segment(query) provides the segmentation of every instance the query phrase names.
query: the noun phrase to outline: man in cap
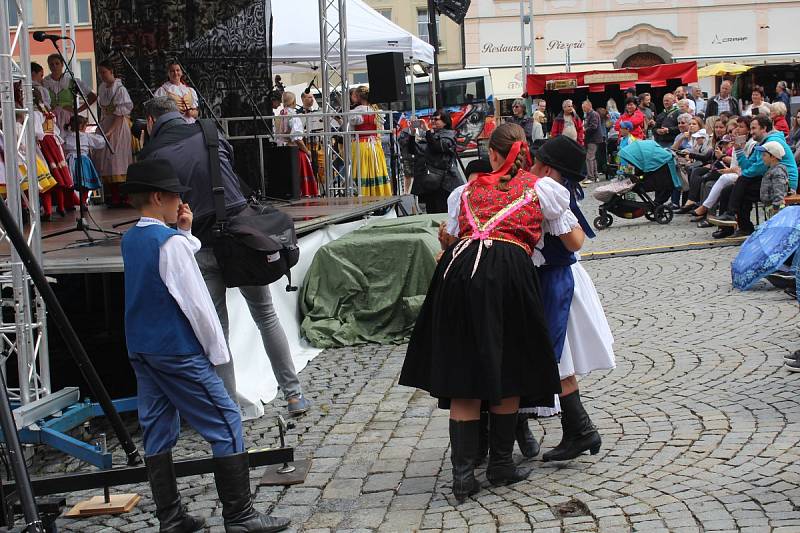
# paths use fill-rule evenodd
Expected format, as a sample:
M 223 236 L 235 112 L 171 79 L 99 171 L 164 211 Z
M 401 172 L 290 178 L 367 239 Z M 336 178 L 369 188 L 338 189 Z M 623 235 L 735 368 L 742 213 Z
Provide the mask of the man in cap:
M 131 204 L 141 213 L 141 219 L 123 237 L 121 246 L 125 269 L 125 331 L 129 359 L 137 378 L 139 423 L 142 427 L 148 476 L 162 532 L 192 532 L 204 527 L 204 519 L 187 515 L 178 492 L 171 452 L 179 435 L 181 417 L 211 444 L 214 460 L 214 474 L 227 532 L 276 532 L 287 528 L 290 520 L 261 514 L 253 508 L 249 482 L 249 460 L 244 448 L 240 413 L 237 405 L 232 401 L 213 367 L 231 360 L 220 322 L 194 256 L 201 246 L 199 240 L 191 234 L 193 213 L 180 196 L 191 189 L 181 184 L 170 162 L 161 158 L 132 164 L 128 169 L 126 182 L 123 186 Z

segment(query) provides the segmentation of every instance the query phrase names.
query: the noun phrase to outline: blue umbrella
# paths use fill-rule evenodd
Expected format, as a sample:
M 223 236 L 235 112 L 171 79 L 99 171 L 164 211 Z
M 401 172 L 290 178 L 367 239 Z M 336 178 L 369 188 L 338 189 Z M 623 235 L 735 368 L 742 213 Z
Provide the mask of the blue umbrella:
M 732 264 L 731 269 L 733 286 L 741 290 L 747 290 L 760 279 L 776 271 L 800 246 L 800 206 L 791 206 L 785 208 L 758 228 L 743 244 Z

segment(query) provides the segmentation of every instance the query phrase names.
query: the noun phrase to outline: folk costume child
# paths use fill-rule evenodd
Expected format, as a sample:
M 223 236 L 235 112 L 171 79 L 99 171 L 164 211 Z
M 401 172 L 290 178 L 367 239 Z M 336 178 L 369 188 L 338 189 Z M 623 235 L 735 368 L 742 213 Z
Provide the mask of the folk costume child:
M 454 495 L 460 502 L 480 489 L 473 473 L 479 444 L 481 403 L 488 405 L 490 425 L 490 455 L 486 476 L 493 485 L 503 485 L 526 479 L 531 470 L 516 467 L 512 457 L 520 396 L 540 399 L 539 405 L 553 405 L 553 394 L 560 392 L 556 363 L 539 294 L 537 275 L 531 259 L 534 248 L 541 238 L 544 213 L 539 194 L 546 194 L 547 182 L 523 170 L 528 158 L 524 129 L 515 124 L 506 122 L 493 132 L 489 146 L 493 173 L 480 175 L 464 187 L 457 216 L 459 241 L 448 248 L 440 260 L 412 334 L 399 384 L 424 389 L 439 400 L 440 407 L 450 409 L 450 432 Z
M 576 257 L 576 253 L 582 246 L 585 236 L 594 237 L 594 233 L 577 205 L 577 200 L 583 196 L 580 186 L 585 149 L 566 137 L 551 138 L 537 151 L 531 171 L 537 175 L 548 176 L 563 185 L 555 200 L 567 209 L 570 216 L 545 224 L 545 236 L 537 245 L 533 256 L 540 282 L 542 300 L 561 380 L 562 440 L 556 447 L 543 455 L 543 461 L 560 461 L 572 459 L 587 451 L 594 455 L 600 450 L 601 438 L 581 403 L 576 375 L 585 375 L 594 370 L 615 369 L 615 359 L 612 347 L 613 337 L 598 296 L 591 279 Z
M 216 311 L 194 256 L 201 246 L 199 240 L 191 234 L 192 212 L 179 196 L 190 188 L 181 185 L 170 162 L 156 159 L 136 163 L 128 168 L 125 190 L 141 217 L 137 224 L 126 232 L 122 240 L 122 252 L 125 268 L 125 329 L 129 359 L 137 378 L 139 419 L 142 429 L 148 475 L 162 532 L 193 532 L 204 527 L 204 520 L 188 515 L 182 505 L 177 487 L 171 451 L 179 436 L 181 416 L 210 443 L 214 457 L 214 474 L 226 532 L 275 532 L 288 528 L 289 520 L 265 515 L 253 509 L 250 488 L 248 455 L 244 448 L 240 413 L 213 367 L 228 362 L 230 355 Z M 168 226 L 177 223 L 177 230 Z

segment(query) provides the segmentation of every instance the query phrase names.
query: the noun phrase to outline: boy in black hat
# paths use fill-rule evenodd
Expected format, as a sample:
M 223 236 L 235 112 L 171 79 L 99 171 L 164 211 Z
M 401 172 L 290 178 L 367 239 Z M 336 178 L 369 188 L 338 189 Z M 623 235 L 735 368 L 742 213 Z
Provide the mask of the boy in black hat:
M 249 482 L 249 459 L 244 449 L 240 412 L 212 367 L 231 360 L 218 317 L 194 256 L 201 244 L 191 233 L 192 212 L 179 196 L 190 189 L 181 185 L 170 163 L 165 160 L 153 159 L 129 165 L 124 191 L 128 193 L 130 202 L 141 214 L 140 220 L 122 238 L 122 252 L 125 268 L 125 328 L 129 358 L 137 377 L 139 421 L 142 427 L 147 469 L 161 531 L 174 533 L 196 531 L 204 526 L 204 520 L 185 514 L 177 487 L 171 451 L 178 439 L 181 415 L 211 444 L 214 457 L 214 471 L 226 532 L 275 532 L 287 528 L 290 520 L 262 515 L 253 508 Z

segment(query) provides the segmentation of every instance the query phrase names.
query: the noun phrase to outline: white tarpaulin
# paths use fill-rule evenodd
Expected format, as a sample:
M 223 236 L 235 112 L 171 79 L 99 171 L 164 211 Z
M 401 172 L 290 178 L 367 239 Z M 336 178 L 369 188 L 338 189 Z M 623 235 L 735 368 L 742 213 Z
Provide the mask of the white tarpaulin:
M 406 61 L 413 58 L 414 61 L 433 64 L 434 49 L 431 45 L 395 24 L 367 5 L 361 0 L 346 0 L 348 66 L 352 68 L 366 68 L 366 55 L 387 52 L 402 52 Z M 320 40 L 318 0 L 282 0 L 272 3 L 273 27 L 273 41 L 272 45 L 273 71 L 277 73 L 318 67 L 320 63 Z M 338 63 L 338 57 L 328 59 Z
M 238 289 L 229 289 L 226 294 L 230 328 L 230 346 L 234 361 L 238 396 L 244 419 L 258 418 L 264 414 L 263 404 L 271 401 L 276 395 L 278 385 L 263 345 L 260 333 L 251 317 L 247 305 Z M 321 350 L 313 347 L 301 336 L 299 304 L 298 297 L 301 291 L 285 292 L 287 281 L 284 276 L 270 286 L 273 304 L 287 337 L 296 371 L 300 372 Z M 374 217 L 343 224 L 327 226 L 299 239 L 300 257 L 297 265 L 292 268 L 292 282 L 299 287 L 304 283 L 306 274 L 316 253 L 322 246 L 374 221 L 396 217 L 393 210 L 383 217 Z

